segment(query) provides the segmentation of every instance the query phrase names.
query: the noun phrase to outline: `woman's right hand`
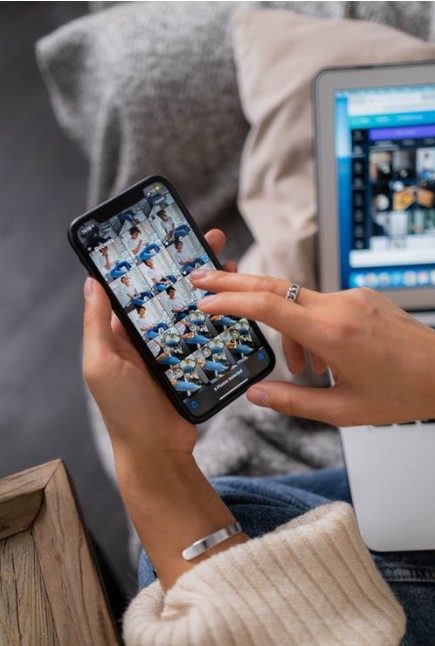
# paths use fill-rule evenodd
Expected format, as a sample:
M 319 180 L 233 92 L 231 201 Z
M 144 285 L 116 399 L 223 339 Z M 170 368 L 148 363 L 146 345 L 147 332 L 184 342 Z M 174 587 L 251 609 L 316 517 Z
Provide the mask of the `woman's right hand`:
M 296 302 L 289 302 L 284 298 L 290 283 L 276 278 L 199 270 L 189 275 L 193 285 L 217 294 L 200 301 L 199 308 L 206 314 L 225 314 L 259 320 L 281 332 L 289 368 L 296 372 L 302 365 L 301 347 L 309 349 L 319 372 L 329 365 L 335 382 L 331 388 L 323 389 L 299 386 L 282 382 L 262 382 L 251 387 L 248 392 L 248 399 L 257 405 L 266 406 L 287 414 L 319 420 L 341 426 L 401 422 L 435 417 L 435 332 L 417 321 L 380 294 L 370 289 L 355 289 L 329 294 L 322 294 L 302 288 Z

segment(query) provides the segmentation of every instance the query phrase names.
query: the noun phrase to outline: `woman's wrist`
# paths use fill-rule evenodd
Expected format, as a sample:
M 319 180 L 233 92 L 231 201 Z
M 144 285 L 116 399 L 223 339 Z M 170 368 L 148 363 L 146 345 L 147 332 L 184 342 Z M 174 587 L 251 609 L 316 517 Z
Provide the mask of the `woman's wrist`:
M 196 473 L 198 467 L 191 452 L 179 450 L 144 451 L 139 449 L 133 450 L 116 447 L 114 451 L 115 462 L 118 484 L 124 499 L 131 499 L 136 490 L 146 491 L 150 497 L 164 497 L 177 486 L 192 476 L 188 474 Z
M 185 561 L 182 556 L 182 551 L 194 542 L 234 522 L 235 518 L 213 489 L 197 465 L 192 454 L 180 451 L 167 451 L 159 453 L 135 456 L 114 453 L 120 491 L 129 514 L 140 537 L 143 546 L 158 573 L 161 583 L 165 589 L 171 587 L 179 576 L 193 567 L 200 561 L 232 546 L 248 540 L 247 536 L 242 533 L 232 537 L 190 562 Z

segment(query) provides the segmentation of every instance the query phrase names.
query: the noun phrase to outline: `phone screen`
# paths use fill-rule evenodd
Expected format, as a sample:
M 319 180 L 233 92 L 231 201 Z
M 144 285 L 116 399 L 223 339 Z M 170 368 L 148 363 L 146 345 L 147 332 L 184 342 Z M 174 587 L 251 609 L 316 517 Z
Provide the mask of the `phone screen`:
M 119 212 L 106 218 L 99 216 L 81 221 L 76 235 L 82 252 L 88 256 L 116 299 L 133 326 L 133 333 L 140 336 L 155 361 L 171 392 L 192 418 L 206 418 L 222 407 L 248 384 L 267 373 L 273 362 L 273 356 L 257 327 L 247 320 L 224 315 L 207 316 L 198 309 L 197 303 L 207 292 L 194 288 L 189 279 L 189 274 L 196 268 L 217 268 L 209 252 L 196 236 L 194 224 L 182 209 L 166 185 L 156 181 L 142 187 L 141 198 Z

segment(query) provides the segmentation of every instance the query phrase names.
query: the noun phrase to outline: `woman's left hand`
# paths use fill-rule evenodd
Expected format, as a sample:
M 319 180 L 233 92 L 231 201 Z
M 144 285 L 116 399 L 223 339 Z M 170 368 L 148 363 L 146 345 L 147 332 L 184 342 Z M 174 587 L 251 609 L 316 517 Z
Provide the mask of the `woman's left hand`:
M 84 374 L 105 420 L 113 446 L 118 484 L 129 515 L 135 526 L 143 546 L 159 574 L 160 582 L 164 589 L 170 588 L 180 575 L 192 568 L 199 561 L 248 539 L 242 532 L 216 546 L 191 562 L 182 558 L 182 550 L 195 541 L 235 521 L 233 515 L 218 496 L 196 464 L 192 454 L 196 438 L 196 428 L 178 413 L 158 382 L 154 379 L 120 322 L 112 313 L 110 302 L 104 290 L 96 280 L 87 279 L 85 288 L 84 347 Z M 205 236 L 213 250 L 218 255 L 226 240 L 222 232 L 214 229 Z M 236 271 L 235 263 L 226 263 L 223 267 L 228 271 Z
M 196 439 L 196 428 L 178 413 L 157 381 L 151 374 L 123 326 L 112 312 L 110 301 L 98 281 L 88 277 L 85 284 L 84 345 L 83 369 L 86 380 L 100 408 L 109 432 L 114 449 L 125 452 L 139 461 L 154 454 L 185 452 L 192 453 Z M 218 254 L 224 246 L 225 238 L 221 231 L 212 230 L 205 236 L 214 252 Z M 225 270 L 236 271 L 235 263 L 226 263 Z

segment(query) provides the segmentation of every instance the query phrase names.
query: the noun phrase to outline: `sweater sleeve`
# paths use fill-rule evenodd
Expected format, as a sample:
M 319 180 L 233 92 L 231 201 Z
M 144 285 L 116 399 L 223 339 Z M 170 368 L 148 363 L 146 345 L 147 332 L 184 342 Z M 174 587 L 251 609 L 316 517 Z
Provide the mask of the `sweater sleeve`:
M 175 585 L 165 594 L 157 582 L 139 592 L 128 608 L 124 618 L 124 635 L 126 646 L 166 646 L 257 645 L 353 645 L 382 646 L 397 645 L 406 630 L 404 613 L 387 585 L 378 573 L 369 553 L 361 540 L 352 508 L 345 503 L 338 502 L 317 508 L 263 536 L 233 547 L 202 562 L 179 578 Z

